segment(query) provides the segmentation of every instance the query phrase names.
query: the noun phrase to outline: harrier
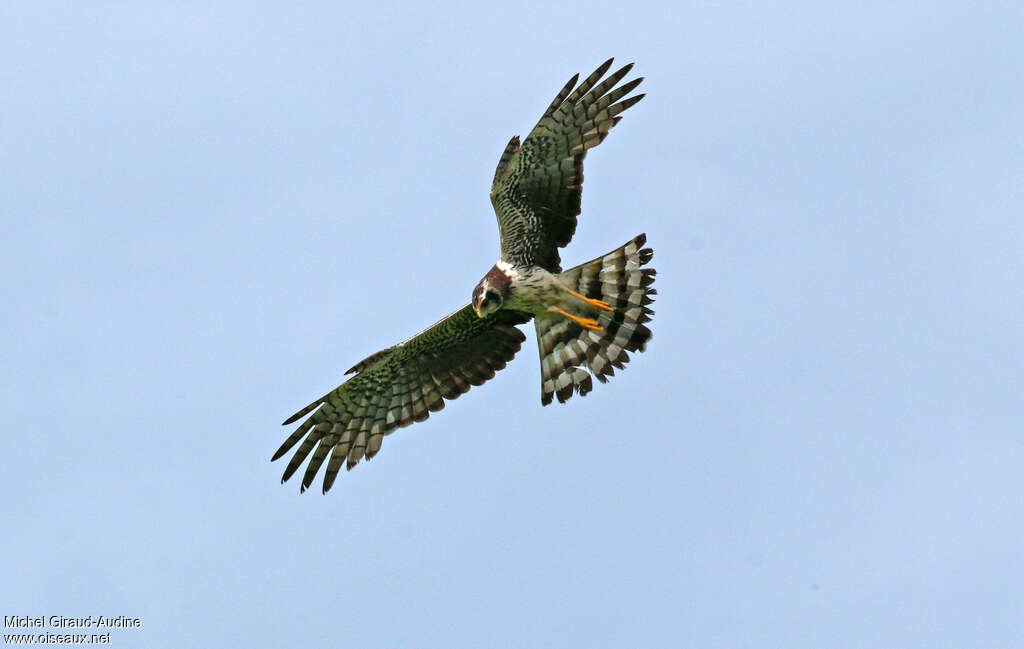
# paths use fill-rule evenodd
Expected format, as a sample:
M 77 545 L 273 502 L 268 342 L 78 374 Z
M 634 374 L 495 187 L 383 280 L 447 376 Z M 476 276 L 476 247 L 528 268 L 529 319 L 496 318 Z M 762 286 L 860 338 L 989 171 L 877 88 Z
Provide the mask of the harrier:
M 558 250 L 571 242 L 581 210 L 582 163 L 587 151 L 602 142 L 625 110 L 642 99 L 644 94 L 626 96 L 642 82 L 640 78 L 618 85 L 633 66 L 629 64 L 601 80 L 613 64 L 611 58 L 577 86 L 577 74 L 560 91 L 525 140 L 513 136 L 499 160 L 490 193 L 500 232 L 500 258 L 473 290 L 471 302 L 412 338 L 367 357 L 345 372 L 355 376 L 284 421 L 286 426 L 308 415 L 271 458 L 277 460 L 302 441 L 286 467 L 281 482 L 288 480 L 308 457 L 301 490 L 307 489 L 326 460 L 323 493 L 331 488 L 343 463 L 351 470 L 363 457 L 370 459 L 379 451 L 385 434 L 422 420 L 474 386 L 483 384 L 515 356 L 526 336 L 516 327 L 534 319 L 541 364 L 541 403 L 546 406 L 555 397 L 563 403 L 575 393 L 585 395 L 593 389 L 592 376 L 604 383 L 629 360 L 628 352 L 643 351 L 652 334 L 644 323 L 650 321 L 655 269 L 644 267 L 654 256 L 643 233 L 604 256 L 562 272 Z

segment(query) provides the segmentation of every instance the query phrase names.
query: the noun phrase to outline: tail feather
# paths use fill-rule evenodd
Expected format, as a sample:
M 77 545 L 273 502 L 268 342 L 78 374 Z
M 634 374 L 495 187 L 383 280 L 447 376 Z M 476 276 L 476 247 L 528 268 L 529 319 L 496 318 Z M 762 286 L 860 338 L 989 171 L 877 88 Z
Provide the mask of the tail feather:
M 653 302 L 656 291 L 652 286 L 657 271 L 642 267 L 652 259 L 654 250 L 644 247 L 647 235 L 641 234 L 622 246 L 603 256 L 559 274 L 560 281 L 582 295 L 607 302 L 614 309 L 597 316 L 602 331 L 586 329 L 574 321 L 560 317 L 537 317 L 535 321 L 541 364 L 542 386 L 541 404 L 546 405 L 556 396 L 559 402 L 567 401 L 574 392 L 584 396 L 593 389 L 592 375 L 603 383 L 630 360 L 629 352 L 643 352 L 652 335 L 646 324 L 654 313 L 647 305 Z

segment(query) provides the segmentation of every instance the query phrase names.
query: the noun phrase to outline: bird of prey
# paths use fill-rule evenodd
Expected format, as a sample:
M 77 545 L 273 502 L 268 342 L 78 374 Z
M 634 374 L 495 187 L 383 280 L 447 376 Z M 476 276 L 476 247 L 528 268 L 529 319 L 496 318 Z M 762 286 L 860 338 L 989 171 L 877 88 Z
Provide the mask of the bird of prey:
M 563 271 L 558 250 L 571 242 L 581 210 L 582 163 L 587 151 L 602 142 L 624 111 L 642 99 L 644 94 L 628 95 L 642 82 L 642 77 L 618 85 L 633 66 L 628 64 L 601 80 L 613 64 L 611 58 L 578 85 L 576 74 L 559 92 L 525 140 L 513 136 L 499 159 L 490 193 L 500 232 L 500 258 L 473 289 L 471 302 L 415 336 L 363 359 L 346 372 L 355 376 L 284 421 L 285 426 L 309 415 L 272 456 L 277 460 L 302 441 L 284 470 L 283 483 L 310 457 L 300 488 L 307 489 L 326 460 L 323 493 L 331 488 L 343 463 L 351 470 L 361 459 L 375 457 L 386 434 L 427 417 L 474 386 L 483 384 L 515 356 L 526 336 L 516 326 L 534 320 L 541 364 L 541 403 L 546 406 L 555 397 L 563 403 L 575 393 L 586 395 L 593 387 L 592 376 L 604 383 L 629 360 L 628 352 L 643 351 L 651 335 L 649 327 L 655 270 L 645 266 L 654 256 L 643 233 L 603 256 Z

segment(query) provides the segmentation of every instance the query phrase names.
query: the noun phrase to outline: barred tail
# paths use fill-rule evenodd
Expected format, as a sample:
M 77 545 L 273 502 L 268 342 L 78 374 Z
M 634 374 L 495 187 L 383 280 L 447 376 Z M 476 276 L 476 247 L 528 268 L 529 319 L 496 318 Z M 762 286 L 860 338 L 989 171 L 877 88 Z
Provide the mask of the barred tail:
M 652 286 L 656 272 L 653 268 L 642 268 L 653 258 L 653 249 L 643 247 L 647 235 L 641 234 L 631 241 L 604 256 L 565 271 L 559 275 L 560 281 L 584 296 L 605 301 L 614 309 L 610 312 L 602 312 L 597 319 L 603 331 L 588 330 L 570 319 L 559 317 L 537 317 L 535 321 L 541 364 L 542 386 L 541 404 L 548 405 L 556 395 L 560 403 L 568 400 L 575 391 L 585 396 L 593 387 L 591 375 L 605 383 L 614 373 L 614 368 L 622 369 L 629 360 L 628 352 L 643 351 L 652 335 L 650 329 L 642 323 L 650 321 L 653 311 L 646 306 L 654 301 L 655 290 Z

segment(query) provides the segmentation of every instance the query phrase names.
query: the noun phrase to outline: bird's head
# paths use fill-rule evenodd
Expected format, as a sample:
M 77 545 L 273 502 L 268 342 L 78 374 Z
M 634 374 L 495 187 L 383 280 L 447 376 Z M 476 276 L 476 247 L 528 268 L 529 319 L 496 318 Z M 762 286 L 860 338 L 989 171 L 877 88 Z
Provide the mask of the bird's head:
M 477 315 L 482 318 L 498 310 L 502 307 L 504 300 L 502 294 L 490 286 L 486 278 L 478 284 L 474 290 L 472 298 L 472 305 Z
M 510 286 L 510 279 L 507 274 L 495 265 L 481 280 L 473 290 L 471 306 L 479 317 L 483 318 L 502 308 Z

